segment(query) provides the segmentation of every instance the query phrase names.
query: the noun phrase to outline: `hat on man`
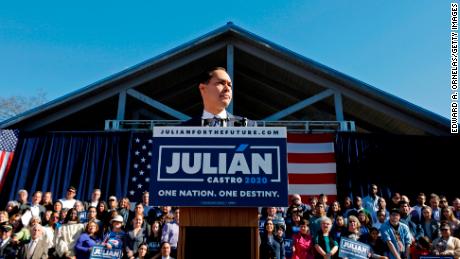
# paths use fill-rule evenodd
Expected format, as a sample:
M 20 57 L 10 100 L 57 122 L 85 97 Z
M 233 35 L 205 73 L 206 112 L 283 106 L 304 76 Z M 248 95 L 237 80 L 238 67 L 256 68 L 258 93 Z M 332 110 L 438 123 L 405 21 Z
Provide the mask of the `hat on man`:
M 390 215 L 394 213 L 402 214 L 401 213 L 401 211 L 397 208 L 393 208 L 392 210 L 391 208 Z
M 117 201 L 117 200 L 116 196 L 113 196 L 113 195 L 109 197 L 108 200 L 108 201 L 112 200 Z
M 77 191 L 76 187 L 72 186 L 69 186 L 67 190 L 69 190 L 67 191 L 71 190 L 76 192 Z
M 13 228 L 11 224 L 4 224 L 0 226 L 0 231 L 5 232 L 13 231 L 12 230 Z
M 119 215 L 116 215 L 115 217 L 110 220 L 110 223 L 116 222 L 120 222 L 123 223 L 123 217 Z

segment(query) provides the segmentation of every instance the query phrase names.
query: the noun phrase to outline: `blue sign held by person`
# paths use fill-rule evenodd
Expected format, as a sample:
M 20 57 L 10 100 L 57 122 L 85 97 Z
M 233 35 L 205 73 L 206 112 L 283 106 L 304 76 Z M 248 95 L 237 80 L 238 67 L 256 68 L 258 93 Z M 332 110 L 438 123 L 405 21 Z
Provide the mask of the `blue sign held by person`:
M 274 206 L 287 206 L 287 182 L 286 128 L 270 127 L 265 128 L 249 127 L 204 128 L 200 127 L 155 127 L 153 134 L 153 155 L 151 177 L 151 192 L 155 197 L 154 201 L 155 205 L 179 206 L 220 206 L 243 207 Z
M 108 249 L 104 246 L 100 245 L 97 245 L 93 247 L 91 251 L 90 259 L 117 259 L 122 258 L 122 249 L 118 249 L 112 248 L 114 249 Z
M 350 239 L 342 237 L 340 241 L 339 252 L 339 257 L 341 258 L 356 259 L 365 259 L 369 258 L 369 254 L 371 250 L 369 245 Z

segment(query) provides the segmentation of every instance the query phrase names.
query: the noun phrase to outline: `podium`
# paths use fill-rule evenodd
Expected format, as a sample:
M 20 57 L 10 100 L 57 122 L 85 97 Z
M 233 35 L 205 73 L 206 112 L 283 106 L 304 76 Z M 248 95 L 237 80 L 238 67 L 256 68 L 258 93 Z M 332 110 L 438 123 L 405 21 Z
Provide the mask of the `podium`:
M 256 127 L 238 127 L 218 128 L 196 127 L 155 127 L 153 134 L 153 153 L 150 192 L 154 197 L 154 205 L 173 206 L 180 207 L 179 241 L 177 250 L 178 259 L 213 258 L 246 258 L 257 259 L 259 255 L 258 207 L 287 206 L 288 197 L 287 186 L 286 128 L 277 127 L 260 128 Z

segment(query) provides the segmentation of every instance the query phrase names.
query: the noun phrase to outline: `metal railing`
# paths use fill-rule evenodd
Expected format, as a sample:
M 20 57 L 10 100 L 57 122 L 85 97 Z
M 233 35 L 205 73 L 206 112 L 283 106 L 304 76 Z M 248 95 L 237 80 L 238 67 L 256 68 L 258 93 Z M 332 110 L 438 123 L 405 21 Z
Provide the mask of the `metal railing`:
M 268 126 L 286 127 L 288 132 L 303 133 L 329 133 L 341 131 L 342 132 L 354 132 L 356 129 L 354 121 L 257 121 L 257 125 L 260 127 L 270 127 Z M 138 130 L 152 130 L 156 126 L 176 126 L 181 124 L 182 120 L 105 120 L 105 131 L 115 131 Z

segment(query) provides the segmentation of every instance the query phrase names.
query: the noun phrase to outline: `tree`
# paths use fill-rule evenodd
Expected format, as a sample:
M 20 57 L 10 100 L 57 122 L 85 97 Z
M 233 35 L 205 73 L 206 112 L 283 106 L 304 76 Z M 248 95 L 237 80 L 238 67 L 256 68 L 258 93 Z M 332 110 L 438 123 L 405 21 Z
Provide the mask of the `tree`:
M 39 89 L 36 94 L 37 95 L 31 96 L 20 96 L 0 97 L 0 121 L 2 121 L 26 111 L 42 104 L 47 102 L 46 93 L 43 89 Z

